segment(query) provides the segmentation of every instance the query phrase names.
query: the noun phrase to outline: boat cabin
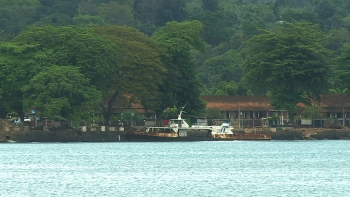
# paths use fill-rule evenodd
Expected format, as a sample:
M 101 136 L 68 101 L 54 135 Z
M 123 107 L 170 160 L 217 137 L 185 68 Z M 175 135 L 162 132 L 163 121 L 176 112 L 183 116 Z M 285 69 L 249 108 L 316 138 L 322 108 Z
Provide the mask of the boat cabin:
M 171 119 L 170 118 L 169 127 L 174 128 L 188 128 L 189 126 L 187 122 L 183 119 Z

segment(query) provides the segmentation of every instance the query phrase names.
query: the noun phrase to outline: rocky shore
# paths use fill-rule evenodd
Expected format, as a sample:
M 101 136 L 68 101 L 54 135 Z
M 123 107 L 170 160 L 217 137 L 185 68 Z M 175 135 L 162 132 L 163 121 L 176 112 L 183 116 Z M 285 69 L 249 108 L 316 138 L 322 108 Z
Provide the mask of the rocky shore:
M 0 142 L 126 142 L 130 141 L 125 132 L 118 131 L 114 128 L 99 129 L 93 128 L 84 131 L 77 129 L 60 129 L 38 130 L 34 130 L 23 127 L 14 127 L 9 130 L 2 127 L 0 130 Z M 350 129 L 345 128 L 341 129 L 311 128 L 289 128 L 287 129 L 272 131 L 268 129 L 260 130 L 260 131 L 249 129 L 234 129 L 238 133 L 252 133 L 267 134 L 271 136 L 272 140 L 341 140 L 350 139 Z
M 270 132 L 271 136 L 273 140 L 337 140 L 350 139 L 350 129 L 345 128 L 343 129 L 324 129 L 320 128 L 316 129 L 315 128 L 309 129 L 302 129 L 296 128 L 298 129 L 289 129 L 272 132 Z

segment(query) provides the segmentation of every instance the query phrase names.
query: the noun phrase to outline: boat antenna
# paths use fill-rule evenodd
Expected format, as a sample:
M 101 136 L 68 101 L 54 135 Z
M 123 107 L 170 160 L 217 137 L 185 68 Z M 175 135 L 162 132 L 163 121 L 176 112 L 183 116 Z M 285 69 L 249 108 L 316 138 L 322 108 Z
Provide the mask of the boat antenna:
M 187 104 L 187 102 L 182 108 L 181 106 L 180 114 L 179 112 L 178 119 L 182 119 L 181 116 L 183 112 L 186 113 L 183 111 L 185 107 Z

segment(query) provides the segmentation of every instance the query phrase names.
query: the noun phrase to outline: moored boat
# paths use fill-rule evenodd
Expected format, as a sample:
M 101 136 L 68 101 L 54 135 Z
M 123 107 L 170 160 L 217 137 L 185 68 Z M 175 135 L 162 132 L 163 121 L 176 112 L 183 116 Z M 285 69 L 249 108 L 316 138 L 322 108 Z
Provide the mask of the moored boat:
M 170 119 L 168 126 L 162 127 L 146 127 L 141 131 L 131 131 L 126 133 L 127 139 L 131 141 L 218 141 L 241 140 L 271 140 L 271 136 L 266 134 L 243 134 L 235 133 L 233 127 L 229 123 L 225 122 L 219 126 L 193 125 L 190 127 L 186 120 L 181 117 L 184 107 L 182 107 L 177 119 Z

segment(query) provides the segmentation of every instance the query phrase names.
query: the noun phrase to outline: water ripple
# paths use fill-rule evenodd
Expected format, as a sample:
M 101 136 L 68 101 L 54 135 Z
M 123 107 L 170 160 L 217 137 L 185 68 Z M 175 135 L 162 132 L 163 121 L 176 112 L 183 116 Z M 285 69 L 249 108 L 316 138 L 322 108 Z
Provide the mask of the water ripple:
M 0 196 L 85 196 L 220 196 L 347 196 L 350 192 L 350 163 L 348 159 L 350 155 L 350 141 L 294 141 L 248 142 L 237 141 L 231 142 L 141 143 L 62 143 L 10 144 L 0 144 Z

